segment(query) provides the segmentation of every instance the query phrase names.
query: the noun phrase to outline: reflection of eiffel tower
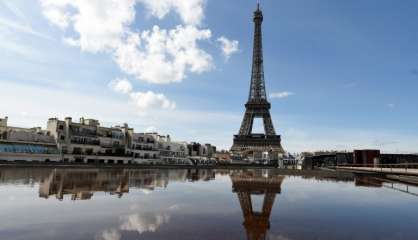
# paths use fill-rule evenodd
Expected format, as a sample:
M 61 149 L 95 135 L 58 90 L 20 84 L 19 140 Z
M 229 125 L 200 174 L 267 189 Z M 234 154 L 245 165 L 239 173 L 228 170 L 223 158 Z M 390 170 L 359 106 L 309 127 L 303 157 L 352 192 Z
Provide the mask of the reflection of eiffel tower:
M 280 176 L 276 175 L 272 176 L 264 175 L 262 171 L 257 172 L 251 172 L 235 173 L 231 175 L 232 185 L 233 183 L 233 192 L 237 193 L 244 216 L 244 222 L 243 224 L 246 230 L 248 240 L 260 240 L 266 238 L 266 234 L 270 226 L 270 217 L 272 208 L 275 200 L 276 194 L 281 192 L 281 184 L 285 176 Z M 251 195 L 260 195 L 264 194 L 264 199 L 261 212 L 254 211 L 252 204 Z

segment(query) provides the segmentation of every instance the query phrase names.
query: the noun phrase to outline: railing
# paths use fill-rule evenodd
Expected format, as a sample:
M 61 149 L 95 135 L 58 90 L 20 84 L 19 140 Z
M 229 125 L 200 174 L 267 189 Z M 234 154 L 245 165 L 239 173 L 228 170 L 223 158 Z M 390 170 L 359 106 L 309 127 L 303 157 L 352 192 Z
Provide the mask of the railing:
M 369 169 L 374 171 L 387 172 L 394 172 L 399 173 L 400 171 L 408 173 L 412 170 L 416 173 L 418 172 L 418 163 L 400 163 L 396 164 L 341 164 L 336 166 L 339 167 L 350 168 L 354 168 L 358 169 L 361 168 L 365 170 Z

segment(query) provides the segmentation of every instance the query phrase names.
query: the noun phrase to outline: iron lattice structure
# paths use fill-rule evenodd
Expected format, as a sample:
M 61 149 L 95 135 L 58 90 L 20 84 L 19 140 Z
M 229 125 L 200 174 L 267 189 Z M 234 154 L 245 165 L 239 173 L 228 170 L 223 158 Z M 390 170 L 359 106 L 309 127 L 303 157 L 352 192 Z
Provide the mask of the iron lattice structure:
M 283 153 L 284 151 L 281 145 L 281 139 L 280 135 L 276 135 L 270 113 L 271 104 L 268 102 L 267 97 L 264 76 L 264 74 L 262 40 L 262 29 L 263 15 L 258 3 L 253 20 L 255 25 L 252 70 L 249 96 L 246 104 L 245 105 L 246 110 L 244 116 L 239 132 L 239 134 L 234 136 L 234 142 L 231 151 L 236 154 L 244 156 L 258 152 L 268 152 L 274 155 L 277 153 Z M 257 118 L 263 118 L 264 134 L 252 134 L 254 119 Z
M 264 240 L 270 227 L 270 217 L 274 202 L 275 202 L 276 194 L 281 194 L 281 185 L 285 177 L 278 175 L 265 177 L 258 173 L 244 172 L 242 173 L 236 173 L 231 175 L 233 190 L 237 195 L 239 200 L 244 219 L 243 224 L 245 228 L 248 240 Z M 260 211 L 254 211 L 251 195 L 264 195 L 263 203 Z

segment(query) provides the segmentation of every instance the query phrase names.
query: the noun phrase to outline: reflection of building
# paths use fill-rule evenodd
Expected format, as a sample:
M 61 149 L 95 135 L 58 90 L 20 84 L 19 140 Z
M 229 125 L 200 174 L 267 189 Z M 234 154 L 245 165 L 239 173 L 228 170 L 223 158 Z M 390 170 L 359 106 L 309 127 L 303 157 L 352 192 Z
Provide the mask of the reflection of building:
M 41 182 L 39 189 L 39 197 L 48 198 L 52 195 L 55 195 L 57 199 L 63 200 L 64 195 L 71 195 L 71 200 L 86 200 L 91 198 L 94 192 L 100 191 L 118 195 L 120 198 L 125 193 L 129 193 L 129 178 L 127 174 L 123 172 L 117 171 L 80 170 L 55 170 L 50 173 L 48 178 Z
M 358 187 L 374 187 L 378 188 L 382 187 L 383 183 L 383 181 L 379 179 L 368 176 L 362 175 L 356 175 L 355 178 L 355 186 Z
M 254 170 L 252 171 L 248 171 L 237 173 L 233 173 L 231 176 L 233 192 L 237 193 L 242 211 L 244 216 L 244 222 L 243 224 L 246 230 L 248 240 L 256 240 L 265 239 L 267 232 L 270 227 L 270 217 L 276 194 L 281 193 L 281 186 L 284 176 L 272 174 L 271 176 L 267 170 Z M 253 209 L 252 195 L 264 195 L 263 203 L 260 211 L 258 212 Z
M 48 198 L 54 196 L 58 199 L 63 200 L 65 195 L 70 195 L 72 200 L 86 200 L 91 198 L 95 192 L 105 192 L 120 197 L 129 192 L 130 188 L 152 191 L 157 188 L 166 188 L 170 182 L 177 181 L 183 182 L 188 181 L 207 181 L 215 179 L 215 170 L 206 169 L 160 170 L 155 169 L 141 170 L 136 170 L 120 169 L 116 170 L 94 169 L 85 169 L 73 170 L 58 169 L 47 172 L 41 172 L 42 176 L 37 178 L 40 182 L 39 191 L 39 196 L 43 198 Z M 0 170 L 0 177 L 3 175 Z

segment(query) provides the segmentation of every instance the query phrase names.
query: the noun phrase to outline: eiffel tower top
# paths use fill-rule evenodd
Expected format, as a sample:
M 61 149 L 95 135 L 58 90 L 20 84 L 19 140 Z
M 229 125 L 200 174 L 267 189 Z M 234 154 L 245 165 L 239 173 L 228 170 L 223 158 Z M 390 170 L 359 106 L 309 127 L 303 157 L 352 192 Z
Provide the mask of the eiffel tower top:
M 257 3 L 257 8 L 254 14 L 253 20 L 255 25 L 254 32 L 253 60 L 252 65 L 252 69 L 250 90 L 248 102 L 250 103 L 254 103 L 267 102 L 264 77 L 263 55 L 262 44 L 262 27 L 261 27 L 263 20 L 263 15 L 260 9 L 260 2 Z

